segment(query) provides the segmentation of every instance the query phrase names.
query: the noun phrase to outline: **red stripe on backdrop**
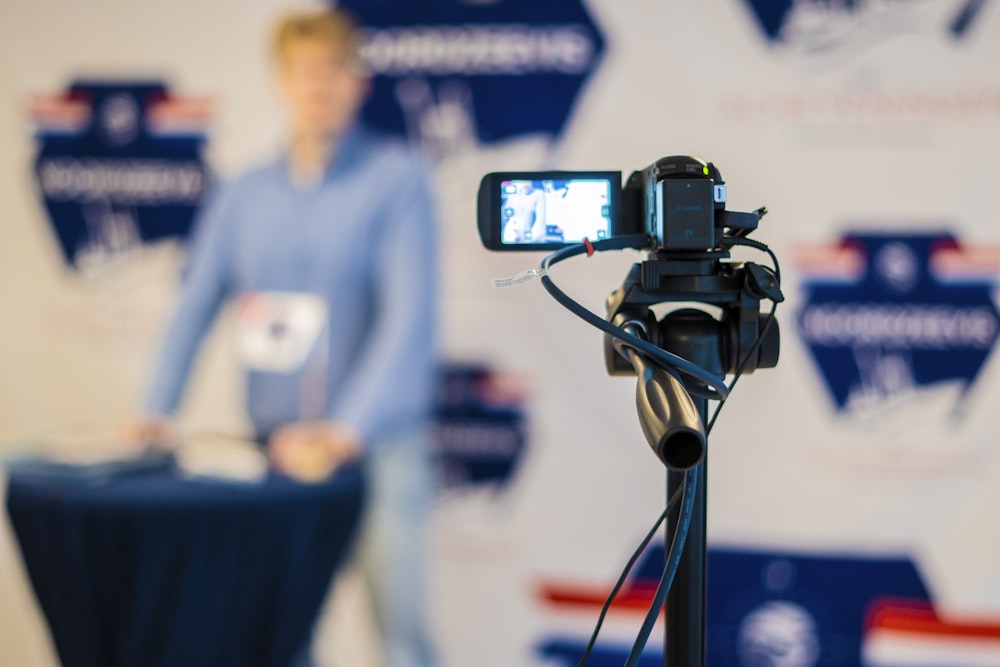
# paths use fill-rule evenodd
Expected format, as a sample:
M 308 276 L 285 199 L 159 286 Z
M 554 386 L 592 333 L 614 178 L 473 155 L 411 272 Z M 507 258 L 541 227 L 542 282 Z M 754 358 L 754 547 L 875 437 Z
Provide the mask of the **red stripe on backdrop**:
M 892 598 L 878 598 L 870 605 L 866 615 L 866 633 L 878 630 L 917 635 L 971 639 L 1000 639 L 1000 618 L 987 619 L 955 618 L 947 620 L 940 618 L 929 601 Z
M 604 604 L 611 587 L 549 584 L 544 584 L 539 587 L 538 596 L 544 602 L 554 606 L 564 607 L 601 608 Z M 645 612 L 652 603 L 656 587 L 652 584 L 637 584 L 620 591 L 611 607 L 614 611 Z

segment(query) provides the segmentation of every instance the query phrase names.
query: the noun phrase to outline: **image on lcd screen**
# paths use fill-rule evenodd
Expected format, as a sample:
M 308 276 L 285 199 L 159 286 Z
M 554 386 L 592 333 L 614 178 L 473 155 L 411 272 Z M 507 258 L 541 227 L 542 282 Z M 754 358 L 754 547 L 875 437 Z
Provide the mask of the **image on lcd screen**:
M 611 183 L 608 179 L 582 178 L 563 180 L 509 180 L 501 182 L 501 239 L 503 244 L 579 243 L 584 239 L 603 240 L 611 236 Z

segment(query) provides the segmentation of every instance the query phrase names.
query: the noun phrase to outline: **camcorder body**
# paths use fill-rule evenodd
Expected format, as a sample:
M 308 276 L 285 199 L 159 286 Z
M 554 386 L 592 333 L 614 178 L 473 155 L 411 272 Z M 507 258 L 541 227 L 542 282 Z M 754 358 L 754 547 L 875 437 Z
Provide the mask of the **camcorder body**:
M 611 171 L 494 172 L 482 177 L 478 195 L 478 229 L 485 248 L 500 251 L 528 251 L 551 250 L 583 242 L 585 238 L 593 242 L 623 236 L 647 235 L 650 250 L 705 252 L 718 248 L 723 228 L 734 220 L 725 214 L 726 186 L 716 166 L 690 156 L 671 156 L 659 160 L 645 168 L 632 173 L 622 189 L 621 184 L 622 172 Z

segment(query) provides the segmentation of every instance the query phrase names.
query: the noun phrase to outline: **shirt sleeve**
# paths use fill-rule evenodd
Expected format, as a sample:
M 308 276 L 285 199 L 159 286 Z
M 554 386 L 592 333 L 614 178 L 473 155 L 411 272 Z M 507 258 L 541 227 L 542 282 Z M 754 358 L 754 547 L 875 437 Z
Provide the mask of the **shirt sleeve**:
M 145 409 L 149 415 L 171 415 L 177 408 L 198 350 L 206 332 L 210 327 L 228 291 L 232 237 L 230 233 L 233 195 L 230 188 L 218 193 L 198 217 L 188 260 L 182 278 L 179 302 L 166 334 L 152 383 L 146 397 Z
M 427 421 L 434 397 L 436 371 L 437 239 L 433 200 L 423 175 L 427 169 L 421 162 L 406 170 L 399 187 L 385 189 L 394 194 L 376 239 L 373 273 L 375 311 L 372 326 L 358 360 L 352 367 L 348 378 L 328 412 L 328 419 L 346 422 L 357 430 L 367 447 L 404 430 L 416 427 Z

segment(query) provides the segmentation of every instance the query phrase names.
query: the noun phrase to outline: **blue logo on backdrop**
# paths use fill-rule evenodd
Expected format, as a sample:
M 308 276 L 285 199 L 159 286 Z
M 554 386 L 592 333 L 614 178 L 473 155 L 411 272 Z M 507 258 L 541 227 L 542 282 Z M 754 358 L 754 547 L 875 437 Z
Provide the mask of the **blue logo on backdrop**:
M 207 184 L 208 172 L 200 154 L 209 113 L 207 101 L 173 97 L 165 84 L 158 82 L 77 81 L 63 94 L 35 98 L 32 108 L 39 148 L 34 167 L 39 189 L 66 261 L 76 268 L 125 254 L 141 244 L 165 238 L 186 236 Z
M 527 426 L 525 412 L 525 392 L 515 377 L 477 364 L 449 364 L 443 367 L 437 409 L 435 459 L 445 487 L 449 489 L 476 487 L 502 488 L 510 482 L 525 451 L 527 439 Z
M 707 666 L 712 667 L 752 666 L 771 667 L 860 667 L 862 651 L 868 637 L 868 618 L 874 609 L 887 607 L 890 600 L 928 605 L 929 593 L 912 562 L 904 558 L 839 557 L 750 552 L 713 548 L 708 552 L 707 617 Z M 611 608 L 611 616 L 630 614 L 638 619 L 650 605 L 663 568 L 665 554 L 662 543 L 648 547 Z M 540 596 L 559 610 L 598 612 L 611 585 L 543 583 Z M 577 665 L 587 645 L 586 637 L 561 635 L 542 639 L 536 650 L 542 657 L 561 667 Z M 601 639 L 587 664 L 602 667 L 622 666 L 628 656 L 629 642 Z M 661 643 L 651 638 L 638 665 L 642 667 L 663 665 Z
M 935 384 L 957 380 L 966 391 L 976 379 L 996 342 L 1000 319 L 992 297 L 995 284 L 995 263 L 978 261 L 983 252 L 964 250 L 950 233 L 942 232 L 910 235 L 847 234 L 840 246 L 814 253 L 802 268 L 806 302 L 798 317 L 799 328 L 839 410 L 877 405 Z
M 424 3 L 407 0 L 347 0 L 339 4 L 352 12 L 364 27 L 362 54 L 375 76 L 372 96 L 362 115 L 368 123 L 384 130 L 406 135 L 440 155 L 458 151 L 474 141 L 491 142 L 528 134 L 559 135 L 588 76 L 596 69 L 604 49 L 604 40 L 580 0 L 490 0 L 436 0 Z
M 928 602 L 928 591 L 912 562 L 904 558 L 833 557 L 759 553 L 713 548 L 708 555 L 709 578 L 707 596 L 708 652 L 706 664 L 712 667 L 737 665 L 779 667 L 860 667 L 867 638 L 867 618 L 886 599 Z
M 707 556 L 707 667 L 860 667 L 864 666 L 911 667 L 917 663 L 915 656 L 939 656 L 933 664 L 964 665 L 1000 665 L 1000 626 L 995 618 L 974 613 L 957 615 L 958 621 L 941 617 L 916 565 L 906 556 L 833 555 L 771 552 L 712 547 Z M 663 543 L 647 547 L 610 609 L 610 617 L 632 614 L 635 628 L 651 603 L 665 562 Z M 559 612 L 599 612 L 611 584 L 576 583 L 544 583 L 540 587 L 540 597 Z M 578 664 L 587 644 L 585 633 L 546 636 L 535 648 L 546 664 L 570 667 Z M 632 637 L 619 635 L 616 639 L 601 638 L 587 663 L 596 667 L 618 667 L 626 661 Z M 652 638 L 640 659 L 639 667 L 664 665 L 660 642 Z
M 839 46 L 860 33 L 867 32 L 879 33 L 896 23 L 910 27 L 928 23 L 936 30 L 945 31 L 956 39 L 966 36 L 988 0 L 944 0 L 945 10 L 941 11 L 942 0 L 910 0 L 906 2 L 874 2 L 867 0 L 843 0 L 839 2 L 828 0 L 747 0 L 764 35 L 770 42 L 796 46 L 805 50 L 820 51 Z

